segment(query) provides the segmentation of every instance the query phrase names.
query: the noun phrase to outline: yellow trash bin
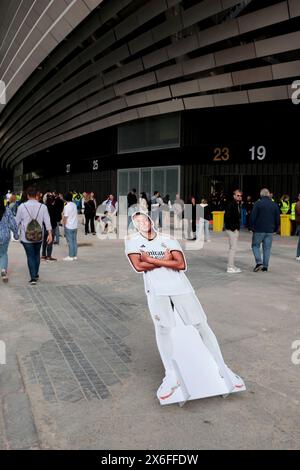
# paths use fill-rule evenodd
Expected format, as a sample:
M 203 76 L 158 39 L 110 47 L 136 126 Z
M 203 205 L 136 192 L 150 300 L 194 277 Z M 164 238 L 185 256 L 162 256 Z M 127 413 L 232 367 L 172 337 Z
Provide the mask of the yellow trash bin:
M 280 235 L 283 236 L 291 236 L 291 226 L 290 215 L 288 214 L 281 214 L 280 217 Z
M 214 211 L 212 212 L 213 216 L 213 231 L 216 232 L 222 232 L 224 223 L 224 211 Z

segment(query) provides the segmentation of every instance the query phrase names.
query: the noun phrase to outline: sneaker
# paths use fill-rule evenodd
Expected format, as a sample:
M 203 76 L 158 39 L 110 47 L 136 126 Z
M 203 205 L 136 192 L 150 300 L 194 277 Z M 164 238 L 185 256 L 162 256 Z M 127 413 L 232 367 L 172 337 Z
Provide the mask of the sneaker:
M 68 256 L 62 259 L 65 261 L 72 261 L 75 259 L 72 257 Z
M 255 272 L 257 272 L 263 269 L 263 265 L 261 264 L 256 264 L 255 268 L 252 270 Z
M 41 256 L 41 260 L 45 261 L 46 259 L 47 261 L 47 257 L 45 256 Z
M 211 241 L 211 239 L 207 239 L 209 240 L 205 240 L 205 242 L 210 243 Z
M 295 258 L 297 259 L 296 260 L 300 261 L 300 256 L 299 256 Z
M 228 267 L 227 269 L 227 273 L 232 273 L 232 274 L 236 273 L 240 273 L 242 272 L 240 268 L 234 267 Z
M 52 257 L 52 256 L 48 257 L 47 256 L 47 261 L 57 261 L 57 259 Z
M 29 282 L 30 285 L 36 285 L 36 281 L 37 283 L 36 279 L 31 279 Z
M 1 273 L 1 277 L 4 283 L 8 282 L 8 278 L 7 273 L 5 270 L 2 270 Z
M 172 373 L 165 376 L 161 385 L 159 388 L 158 392 L 158 396 L 160 400 L 165 400 L 171 397 L 176 390 L 180 387 L 180 383 L 175 374 Z
M 233 372 L 226 366 L 225 365 L 225 369 L 221 370 L 219 368 L 219 373 L 222 378 L 225 382 L 229 390 L 229 393 L 233 392 L 236 388 L 236 390 L 241 389 L 245 387 L 245 385 L 243 381 L 238 375 Z
M 74 259 L 72 260 L 77 260 L 77 256 L 76 256 L 72 258 Z
M 263 272 L 267 272 L 268 271 L 268 267 L 263 267 L 262 270 Z

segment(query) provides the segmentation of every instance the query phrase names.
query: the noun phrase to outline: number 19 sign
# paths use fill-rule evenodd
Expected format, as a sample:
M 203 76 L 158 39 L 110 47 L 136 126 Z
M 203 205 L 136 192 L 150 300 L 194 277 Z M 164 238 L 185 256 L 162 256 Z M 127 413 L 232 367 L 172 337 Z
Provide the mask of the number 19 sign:
M 251 155 L 251 160 L 254 161 L 256 160 L 261 161 L 265 159 L 267 154 L 267 151 L 265 146 L 261 145 L 262 146 L 254 146 L 249 149 L 249 151 Z

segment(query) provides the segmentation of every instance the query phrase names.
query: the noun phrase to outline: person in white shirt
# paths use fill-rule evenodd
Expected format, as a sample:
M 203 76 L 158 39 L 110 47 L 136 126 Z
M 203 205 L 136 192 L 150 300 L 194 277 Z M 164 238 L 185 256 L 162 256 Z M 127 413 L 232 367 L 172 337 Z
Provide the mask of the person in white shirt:
M 65 235 L 69 248 L 69 255 L 63 259 L 65 261 L 70 261 L 77 260 L 77 235 L 78 221 L 77 208 L 76 204 L 72 200 L 72 193 L 67 193 L 64 198 L 66 202 L 63 213 L 63 219 L 64 231 Z
M 116 229 L 117 223 L 118 203 L 119 202 L 115 199 L 114 195 L 110 194 L 106 200 L 101 203 L 103 204 L 101 204 L 105 209 L 110 217 L 112 222 L 113 229 L 116 233 L 117 227 Z
M 118 203 L 114 196 L 113 194 L 109 195 L 107 199 L 102 202 L 102 206 L 105 206 L 106 209 L 109 214 L 113 215 L 117 212 L 118 208 Z
M 31 278 L 29 283 L 34 286 L 39 279 L 40 253 L 43 237 L 44 239 L 44 226 L 48 234 L 46 240 L 48 244 L 52 244 L 52 228 L 49 213 L 47 207 L 39 202 L 38 200 L 39 193 L 35 187 L 29 187 L 26 192 L 28 200 L 19 206 L 16 217 L 16 223 L 18 228 L 20 228 L 20 239 L 26 253 L 29 272 Z M 40 236 L 39 240 L 33 240 L 28 238 L 28 226 L 32 224 L 34 220 L 40 228 Z
M 128 236 L 125 241 L 125 252 L 131 264 L 135 271 L 143 274 L 145 289 L 150 312 L 155 328 L 157 344 L 165 370 L 165 378 L 159 390 L 159 398 L 163 400 L 169 398 L 180 385 L 173 366 L 172 358 L 173 350 L 171 334 L 171 329 L 176 326 L 174 308 L 178 312 L 185 325 L 193 325 L 199 333 L 202 340 L 217 364 L 221 375 L 230 391 L 240 387 L 239 377 L 231 374 L 223 359 L 216 337 L 208 325 L 207 318 L 191 284 L 185 274 L 187 266 L 184 254 L 178 241 L 157 232 L 154 228 L 154 223 L 146 213 L 137 212 L 132 215 L 133 223 L 137 230 L 135 234 Z

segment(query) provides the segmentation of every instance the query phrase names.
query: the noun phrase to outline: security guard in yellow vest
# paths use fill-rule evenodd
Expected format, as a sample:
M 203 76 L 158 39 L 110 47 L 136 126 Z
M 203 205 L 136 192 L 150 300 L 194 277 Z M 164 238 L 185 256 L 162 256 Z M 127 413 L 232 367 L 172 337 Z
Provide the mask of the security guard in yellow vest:
M 294 201 L 291 205 L 290 220 L 291 220 L 292 228 L 291 234 L 294 235 L 295 235 L 296 229 L 296 206 L 297 200 L 295 203 Z
M 290 200 L 289 195 L 285 195 L 287 194 L 283 195 L 280 201 L 279 205 L 281 213 L 282 214 L 289 214 L 291 210 Z

